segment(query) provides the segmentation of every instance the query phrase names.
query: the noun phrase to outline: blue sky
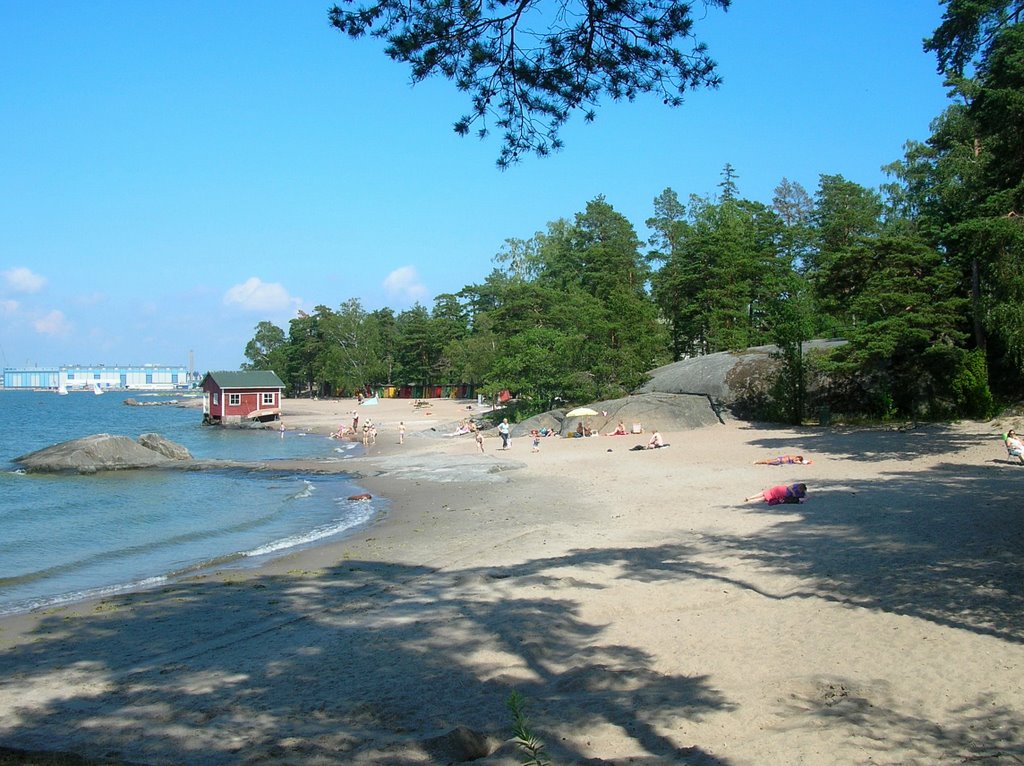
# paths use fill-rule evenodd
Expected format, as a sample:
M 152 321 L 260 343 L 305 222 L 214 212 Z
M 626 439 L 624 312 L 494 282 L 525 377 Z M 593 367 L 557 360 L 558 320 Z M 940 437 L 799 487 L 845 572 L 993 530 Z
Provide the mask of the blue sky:
M 563 131 L 566 149 L 546 159 L 531 157 L 504 173 L 495 168 L 499 142 L 456 137 L 450 125 L 468 109 L 463 97 L 441 80 L 410 87 L 408 70 L 384 58 L 376 41 L 350 41 L 327 25 L 328 0 L 145 3 L 0 0 L 0 362 L 5 366 L 76 364 L 186 364 L 192 351 L 198 370 L 237 368 L 258 321 L 269 320 L 286 329 L 296 311 L 358 298 L 368 310 L 389 306 L 397 311 L 484 279 L 506 238 L 528 238 L 555 219 L 574 216 L 599 194 L 632 222 L 643 240 L 655 197 L 669 186 L 681 196 L 715 194 L 723 165 L 733 164 L 741 196 L 768 203 L 783 176 L 814 191 L 820 174 L 838 174 L 872 188 L 886 180 L 879 167 L 901 157 L 904 141 L 927 139 L 929 122 L 948 105 L 944 87 L 920 41 L 939 24 L 943 8 L 932 0 L 837 2 L 736 0 L 727 14 L 712 8 L 695 28 L 719 63 L 724 82 L 719 90 L 692 93 L 680 109 L 665 108 L 653 98 L 604 106 L 592 125 L 575 118 Z

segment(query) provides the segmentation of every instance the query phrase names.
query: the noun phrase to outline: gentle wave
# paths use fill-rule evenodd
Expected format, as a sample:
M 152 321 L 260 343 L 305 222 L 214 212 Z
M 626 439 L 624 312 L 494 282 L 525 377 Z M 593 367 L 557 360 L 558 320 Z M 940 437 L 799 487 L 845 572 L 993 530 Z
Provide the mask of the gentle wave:
M 120 561 L 133 557 L 139 557 L 199 541 L 205 541 L 228 537 L 236 533 L 256 529 L 268 520 L 278 515 L 279 511 L 255 516 L 235 524 L 215 529 L 203 529 L 171 536 L 147 543 L 113 548 L 57 565 L 39 569 L 12 577 L 0 578 L 0 589 L 68 575 L 91 566 Z M 237 558 L 239 554 L 227 554 L 228 556 Z M 200 568 L 205 568 L 208 564 L 202 564 Z M 306 496 L 312 495 L 310 490 Z
M 303 499 L 312 496 L 315 490 L 315 485 L 308 480 L 304 480 L 304 488 L 300 491 L 290 497 L 289 499 Z
M 43 609 L 48 609 L 89 600 L 106 598 L 123 593 L 145 590 L 168 582 L 169 578 L 165 576 L 154 576 L 127 583 L 110 585 L 53 595 L 26 599 L 22 601 L 5 604 L 0 604 L 0 616 L 16 614 Z
M 345 501 L 354 509 L 361 509 L 363 513 L 356 513 L 328 524 L 322 525 L 301 534 L 291 536 L 265 544 L 242 554 L 244 556 L 250 558 L 276 553 L 292 548 L 303 546 L 350 530 L 366 523 L 375 515 L 375 509 L 372 504 L 361 502 L 357 505 L 354 501 Z

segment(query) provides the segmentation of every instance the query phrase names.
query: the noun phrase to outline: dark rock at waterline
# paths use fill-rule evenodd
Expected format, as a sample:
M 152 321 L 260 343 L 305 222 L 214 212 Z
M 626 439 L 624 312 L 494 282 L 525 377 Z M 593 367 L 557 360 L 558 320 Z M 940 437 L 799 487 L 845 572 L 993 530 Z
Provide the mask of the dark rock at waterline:
M 156 434 L 147 434 L 149 447 L 126 436 L 98 434 L 61 443 L 15 458 L 14 462 L 31 472 L 66 472 L 93 473 L 101 471 L 137 469 L 171 466 L 192 458 L 187 449 Z

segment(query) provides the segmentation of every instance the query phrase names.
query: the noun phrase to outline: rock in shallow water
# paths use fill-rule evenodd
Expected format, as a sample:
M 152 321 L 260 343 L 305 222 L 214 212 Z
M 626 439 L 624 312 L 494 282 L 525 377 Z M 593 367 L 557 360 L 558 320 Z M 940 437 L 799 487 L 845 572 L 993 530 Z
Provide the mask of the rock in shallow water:
M 168 466 L 192 458 L 187 449 L 160 437 L 150 443 L 159 444 L 162 451 L 145 446 L 126 436 L 98 434 L 61 443 L 15 458 L 14 462 L 31 472 L 65 472 L 94 473 L 99 471 L 149 468 Z M 188 457 L 170 457 L 169 454 L 183 454 Z

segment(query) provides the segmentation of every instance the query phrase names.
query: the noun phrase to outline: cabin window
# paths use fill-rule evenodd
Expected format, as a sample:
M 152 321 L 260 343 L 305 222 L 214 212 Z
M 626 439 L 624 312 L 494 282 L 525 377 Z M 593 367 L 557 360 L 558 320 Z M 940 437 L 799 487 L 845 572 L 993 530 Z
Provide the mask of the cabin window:
M 275 402 L 275 397 L 274 393 L 270 393 L 264 392 L 262 395 L 262 404 L 267 405 L 273 405 Z
M 220 399 L 219 392 L 214 392 L 213 395 L 213 404 L 215 405 L 219 405 Z
M 229 406 L 237 406 L 241 404 L 241 394 L 235 393 L 229 393 Z

